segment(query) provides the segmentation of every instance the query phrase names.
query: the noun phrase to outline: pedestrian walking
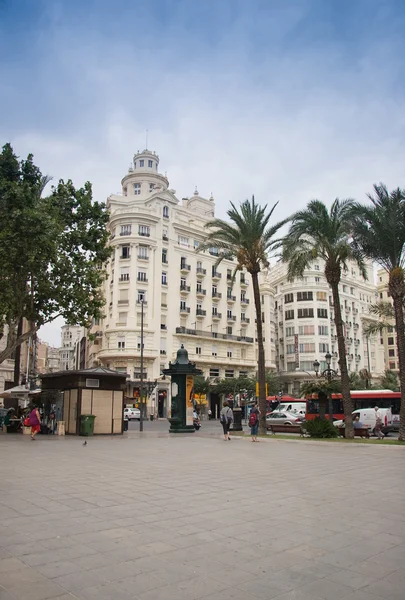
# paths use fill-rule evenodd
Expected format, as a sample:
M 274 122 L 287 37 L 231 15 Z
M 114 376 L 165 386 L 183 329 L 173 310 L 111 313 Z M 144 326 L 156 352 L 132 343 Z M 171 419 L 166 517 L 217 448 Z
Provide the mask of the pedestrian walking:
M 233 412 L 229 405 L 228 401 L 224 401 L 223 406 L 220 413 L 220 421 L 223 427 L 224 439 L 226 441 L 230 440 L 230 427 L 233 421 Z
M 29 420 L 30 420 L 31 432 L 31 440 L 34 441 L 37 434 L 40 430 L 41 420 L 40 414 L 38 409 L 35 405 L 30 413 Z
M 208 411 L 208 420 L 211 420 L 212 416 L 212 412 L 210 408 Z
M 256 442 L 258 441 L 257 437 L 258 433 L 259 423 L 260 411 L 259 411 L 257 402 L 255 402 L 250 412 L 249 419 L 249 425 L 251 429 L 252 442 Z
M 381 412 L 378 407 L 379 406 L 375 406 L 375 413 L 376 423 L 375 425 L 374 432 L 378 439 L 384 439 L 385 437 L 384 433 L 382 431 L 382 416 Z

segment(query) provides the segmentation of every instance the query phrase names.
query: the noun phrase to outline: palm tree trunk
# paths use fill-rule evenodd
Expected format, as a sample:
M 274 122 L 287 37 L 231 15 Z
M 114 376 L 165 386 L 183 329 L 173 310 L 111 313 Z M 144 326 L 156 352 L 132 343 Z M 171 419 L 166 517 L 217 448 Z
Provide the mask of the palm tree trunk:
M 319 409 L 319 418 L 323 420 L 327 419 L 326 418 L 326 407 L 327 397 L 323 392 L 318 393 Z
M 265 378 L 265 360 L 263 338 L 263 331 L 261 309 L 261 301 L 259 284 L 258 279 L 258 273 L 252 272 L 251 274 L 252 280 L 256 313 L 257 336 L 258 352 L 258 373 L 259 395 L 259 409 L 260 413 L 259 428 L 261 434 L 266 434 L 266 420 L 267 404 Z
M 339 358 L 338 362 L 340 370 L 341 384 L 341 389 L 345 418 L 345 438 L 354 438 L 353 422 L 352 418 L 353 406 L 350 391 L 350 379 L 348 373 L 346 355 L 346 349 L 341 310 L 338 283 L 331 284 L 334 307 L 334 317 L 337 336 Z
M 405 441 L 405 328 L 404 323 L 403 300 L 402 296 L 395 295 L 393 298 L 397 337 L 397 343 L 399 366 L 399 373 L 401 396 L 400 419 L 399 440 Z

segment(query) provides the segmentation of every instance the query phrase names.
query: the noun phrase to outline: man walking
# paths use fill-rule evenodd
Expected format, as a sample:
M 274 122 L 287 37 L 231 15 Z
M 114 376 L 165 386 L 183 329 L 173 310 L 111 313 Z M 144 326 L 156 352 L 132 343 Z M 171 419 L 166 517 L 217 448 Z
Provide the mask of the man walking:
M 374 430 L 374 432 L 378 439 L 384 439 L 385 437 L 384 433 L 382 431 L 382 416 L 381 412 L 377 406 L 375 406 L 375 414 L 376 422 Z

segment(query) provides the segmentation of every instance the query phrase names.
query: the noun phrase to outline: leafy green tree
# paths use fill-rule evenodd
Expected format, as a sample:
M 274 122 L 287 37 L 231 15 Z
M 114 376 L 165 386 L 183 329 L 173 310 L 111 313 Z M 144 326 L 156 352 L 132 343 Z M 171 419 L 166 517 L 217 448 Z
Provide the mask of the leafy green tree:
M 326 279 L 332 290 L 334 319 L 337 337 L 342 394 L 346 424 L 346 432 L 348 436 L 353 437 L 352 411 L 353 407 L 350 392 L 350 381 L 347 365 L 343 321 L 341 311 L 339 288 L 343 271 L 347 270 L 349 261 L 356 262 L 362 276 L 366 279 L 366 269 L 361 253 L 354 248 L 350 242 L 351 227 L 348 218 L 353 205 L 352 201 L 335 199 L 329 211 L 321 201 L 315 200 L 309 202 L 307 208 L 294 214 L 291 218 L 291 226 L 283 245 L 283 260 L 288 262 L 288 276 L 290 280 L 303 277 L 305 270 L 317 259 L 322 259 L 325 265 L 324 270 Z
M 202 376 L 196 376 L 194 379 L 194 392 L 197 394 L 208 394 L 210 391 L 212 386 L 211 385 L 210 380 L 209 378 L 205 378 Z
M 278 377 L 275 373 L 271 371 L 267 371 L 266 374 L 266 382 L 267 386 L 268 396 L 277 396 L 282 388 L 282 383 L 280 377 Z
M 265 388 L 265 357 L 263 339 L 263 328 L 261 310 L 261 297 L 259 285 L 259 274 L 261 270 L 269 265 L 268 254 L 278 246 L 275 236 L 286 221 L 270 225 L 270 221 L 277 203 L 267 212 L 267 206 L 259 207 L 253 196 L 251 201 L 245 200 L 238 209 L 231 202 L 231 209 L 227 211 L 230 222 L 219 219 L 215 219 L 207 224 L 209 232 L 206 242 L 200 245 L 196 252 L 202 252 L 214 246 L 218 249 L 219 253 L 216 265 L 220 264 L 224 259 L 234 259 L 236 263 L 233 275 L 233 281 L 238 271 L 246 270 L 251 275 L 256 315 L 258 359 L 259 405 L 261 413 L 260 424 L 260 431 L 265 434 L 266 430 L 265 416 L 267 407 Z
M 109 237 L 106 227 L 108 216 L 104 203 L 93 202 L 91 184 L 87 182 L 83 188 L 76 189 L 71 181 L 60 181 L 52 190 L 49 196 L 43 197 L 44 188 L 49 179 L 43 176 L 30 154 L 26 160 L 19 161 L 10 145 L 6 143 L 0 155 L 0 337 L 8 330 L 7 347 L 0 354 L 0 364 L 11 355 L 15 349 L 41 326 L 61 315 L 68 322 L 88 326 L 92 318 L 101 317 L 104 303 L 101 287 L 106 275 L 103 267 L 111 252 L 107 245 Z M 22 335 L 17 335 L 18 323 L 25 318 L 29 329 Z
M 357 203 L 352 207 L 351 218 L 353 229 L 353 239 L 354 247 L 370 259 L 378 263 L 388 274 L 388 291 L 393 303 L 394 314 L 397 337 L 397 343 L 400 377 L 400 386 L 403 394 L 405 389 L 405 330 L 404 317 L 405 281 L 405 191 L 399 188 L 389 192 L 384 184 L 374 185 L 374 193 L 368 195 L 371 205 L 364 205 Z M 399 439 L 405 441 L 405 402 L 402 396 L 401 403 Z
M 304 398 L 310 397 L 315 394 L 317 395 L 319 402 L 319 416 L 322 420 L 326 418 L 327 400 L 333 394 L 341 392 L 341 382 L 337 379 L 329 382 L 328 379 L 320 378 L 318 379 L 314 379 L 309 382 L 304 382 L 300 387 L 300 396 Z
M 362 378 L 358 372 L 351 372 L 349 376 L 350 382 L 350 389 L 353 390 L 362 390 L 366 389 L 366 385 L 364 379 L 362 379 Z
M 381 385 L 382 389 L 387 389 L 391 390 L 395 392 L 399 391 L 399 382 L 396 373 L 391 370 L 387 369 L 388 370 L 385 370 L 383 378 L 381 380 Z

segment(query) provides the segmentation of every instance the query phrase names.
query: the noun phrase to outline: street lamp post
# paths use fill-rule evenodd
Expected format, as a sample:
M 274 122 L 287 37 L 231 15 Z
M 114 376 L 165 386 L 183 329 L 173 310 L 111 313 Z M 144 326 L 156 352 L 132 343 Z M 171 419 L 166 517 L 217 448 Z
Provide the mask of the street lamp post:
M 331 355 L 329 352 L 325 354 L 325 360 L 328 367 L 319 374 L 320 363 L 316 360 L 314 361 L 313 365 L 316 377 L 325 377 L 330 385 L 330 383 L 334 377 L 338 376 L 337 370 L 332 369 L 330 365 L 331 365 Z M 328 400 L 328 405 L 329 419 L 332 423 L 333 419 L 333 404 L 332 395 L 329 389 Z
M 141 338 L 140 371 L 141 369 L 140 378 L 140 423 L 139 428 L 140 432 L 143 432 L 143 380 L 144 372 L 143 374 L 144 354 L 143 350 L 144 342 L 144 303 L 142 298 L 141 303 Z

